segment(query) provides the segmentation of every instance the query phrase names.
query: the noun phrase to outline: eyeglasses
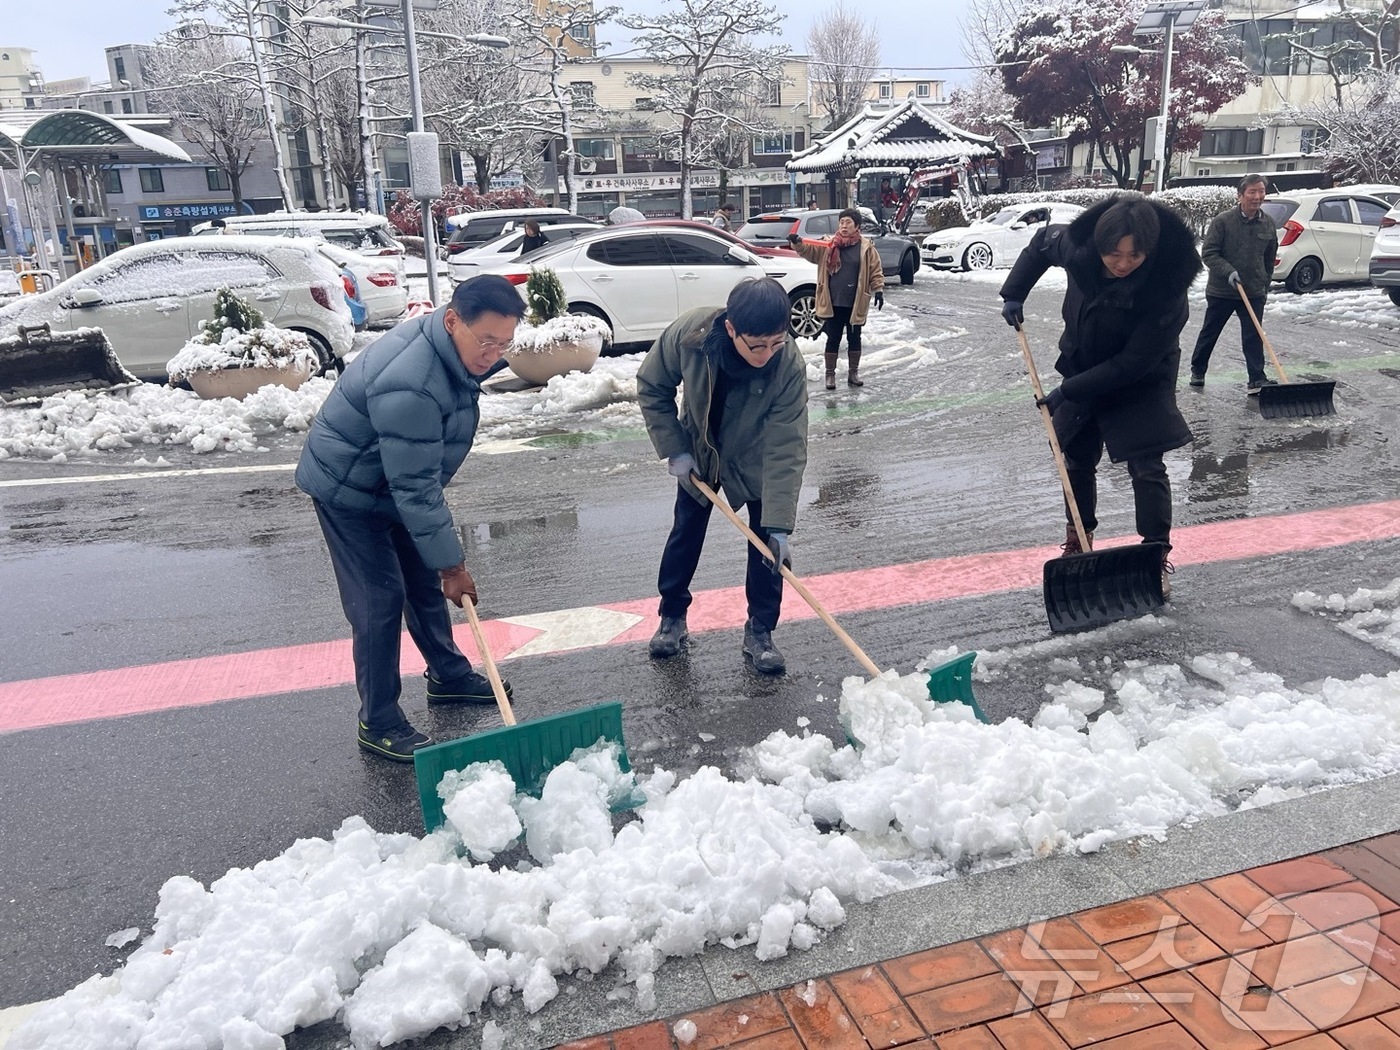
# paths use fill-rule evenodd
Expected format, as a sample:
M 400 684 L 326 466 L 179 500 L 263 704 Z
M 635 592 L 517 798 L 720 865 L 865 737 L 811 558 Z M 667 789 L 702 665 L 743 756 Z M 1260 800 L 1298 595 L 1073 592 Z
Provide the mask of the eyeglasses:
M 470 325 L 463 324 L 483 350 L 500 352 L 503 353 L 511 345 L 510 342 L 503 342 L 493 339 L 482 339 Z
M 787 336 L 783 335 L 775 338 L 771 343 L 755 346 L 742 336 L 736 335 L 735 337 L 749 353 L 756 355 L 768 353 L 775 353 L 782 349 L 786 343 Z

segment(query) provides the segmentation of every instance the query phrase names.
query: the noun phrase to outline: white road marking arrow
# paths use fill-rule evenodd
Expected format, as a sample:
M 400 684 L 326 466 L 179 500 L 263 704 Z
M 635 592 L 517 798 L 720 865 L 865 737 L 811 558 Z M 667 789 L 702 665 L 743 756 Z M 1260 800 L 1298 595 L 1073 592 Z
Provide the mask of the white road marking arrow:
M 530 656 L 605 645 L 640 621 L 642 616 L 595 607 L 584 607 L 523 616 L 501 618 L 503 622 L 539 629 L 544 632 L 510 653 L 510 657 Z

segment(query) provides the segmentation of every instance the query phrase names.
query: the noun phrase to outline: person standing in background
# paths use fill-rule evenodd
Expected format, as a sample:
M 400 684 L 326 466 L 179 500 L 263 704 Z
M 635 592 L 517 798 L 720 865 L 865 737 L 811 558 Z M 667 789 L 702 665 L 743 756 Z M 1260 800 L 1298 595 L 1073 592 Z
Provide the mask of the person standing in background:
M 883 309 L 884 273 L 874 241 L 860 234 L 861 213 L 850 207 L 840 212 L 837 231 L 830 243 L 806 243 L 794 232 L 788 239 L 794 250 L 818 266 L 818 284 L 816 302 L 816 315 L 825 321 L 825 389 L 834 391 L 841 336 L 845 330 L 848 344 L 848 386 L 860 387 L 865 384 L 859 377 L 859 367 L 862 354 L 861 333 L 872 297 L 878 311 Z

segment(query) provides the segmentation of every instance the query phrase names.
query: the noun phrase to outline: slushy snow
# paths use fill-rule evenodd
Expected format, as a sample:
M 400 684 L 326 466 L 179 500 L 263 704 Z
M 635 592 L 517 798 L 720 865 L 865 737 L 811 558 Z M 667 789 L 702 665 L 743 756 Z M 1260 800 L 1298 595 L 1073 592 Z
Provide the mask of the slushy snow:
M 447 825 L 425 837 L 374 832 L 361 817 L 349 817 L 329 839 L 307 839 L 251 869 L 234 869 L 207 887 L 183 875 L 162 887 L 152 931 L 117 972 L 93 977 L 34 1014 L 12 1038 L 8 1050 L 171 1050 L 277 1048 L 294 1028 L 336 1018 L 359 1049 L 480 1022 L 483 1010 L 517 1001 L 533 1013 L 581 980 L 605 979 L 643 1011 L 655 1009 L 655 975 L 664 962 L 722 944 L 769 959 L 809 948 L 845 920 L 848 909 L 894 891 L 1054 853 L 1095 851 L 1107 843 L 1145 835 L 1163 838 L 1175 825 L 1400 771 L 1400 673 L 1291 686 L 1235 653 L 1203 653 L 1180 665 L 1098 657 L 1082 668 L 1069 639 L 1052 639 L 1009 653 L 979 653 L 980 678 L 994 677 L 1019 653 L 1050 661 L 1055 675 L 1033 720 L 984 725 L 963 704 L 930 702 L 923 673 L 844 681 L 839 706 L 850 740 L 832 740 L 801 727 L 773 733 L 748 751 L 732 775 L 706 765 L 685 779 L 659 767 L 645 774 L 621 773 L 615 747 L 598 746 L 553 769 L 538 799 L 515 794 L 498 768 L 481 765 L 443 779 Z M 1400 636 L 1400 580 L 1347 596 L 1300 593 L 1292 604 L 1392 653 Z M 1165 628 L 1160 617 L 1105 627 L 1096 641 Z M 635 791 L 645 803 L 615 823 L 609 806 Z M 482 1046 L 500 1047 L 503 1034 L 487 1022 Z M 690 1021 L 673 1028 L 682 1046 L 697 1037 Z

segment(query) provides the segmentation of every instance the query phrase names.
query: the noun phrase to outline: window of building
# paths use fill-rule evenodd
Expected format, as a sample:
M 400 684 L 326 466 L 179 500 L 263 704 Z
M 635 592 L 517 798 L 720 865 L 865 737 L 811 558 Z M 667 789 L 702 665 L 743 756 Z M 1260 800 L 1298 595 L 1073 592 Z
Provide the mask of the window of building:
M 116 77 L 118 81 L 126 80 L 127 76 L 123 57 L 119 55 L 114 57 L 114 69 Z
M 760 136 L 755 136 L 752 141 L 751 152 L 755 155 L 789 154 L 793 152 L 794 136 L 791 132 Z
M 113 114 L 115 108 L 112 100 L 103 100 L 103 111 L 107 114 Z
M 1293 161 L 1287 161 L 1285 162 L 1278 162 L 1276 166 L 1276 170 L 1282 172 L 1289 172 L 1297 170 L 1297 164 Z
M 115 194 L 119 195 L 124 192 L 122 184 L 121 171 L 117 169 L 108 169 L 103 173 L 104 185 L 104 189 L 107 194 Z
M 140 185 L 143 192 L 152 193 L 164 193 L 163 172 L 157 168 L 139 168 Z
M 638 110 L 649 111 L 656 109 L 656 104 L 653 98 L 649 97 L 638 97 L 634 99 L 634 108 Z
M 1212 173 L 1212 169 L 1209 167 L 1201 167 L 1197 166 L 1195 173 L 1197 177 L 1209 177 Z
M 1326 145 L 1330 137 L 1330 132 L 1327 128 L 1315 127 L 1309 127 L 1300 129 L 1300 150 L 1303 154 L 1308 155 L 1318 152 Z
M 231 191 L 231 182 L 228 174 L 225 170 L 215 167 L 206 167 L 206 178 L 207 188 L 211 191 Z
M 892 97 L 893 89 L 893 85 L 889 83 L 881 83 L 878 87 L 878 97 L 881 99 L 888 99 Z
M 129 114 L 133 112 L 133 104 L 131 98 L 123 98 L 121 101 L 122 112 L 125 114 Z
M 1263 129 L 1235 128 L 1210 129 L 1203 133 L 1199 154 L 1203 156 L 1252 156 L 1261 154 L 1263 146 Z
M 591 46 L 592 38 L 592 27 L 587 24 L 575 24 L 570 26 L 569 31 L 569 36 L 577 42 Z
M 764 104 L 768 106 L 779 106 L 783 105 L 782 91 L 782 85 L 781 81 L 774 81 L 764 85 Z
M 610 138 L 575 138 L 574 143 L 575 153 L 580 157 L 611 161 L 615 159 L 615 151 L 614 140 Z
M 596 106 L 595 87 L 593 83 L 588 81 L 581 81 L 567 85 L 573 106 L 580 108 L 591 108 Z
M 916 83 L 915 93 L 917 98 L 931 98 L 931 84 L 924 82 Z

